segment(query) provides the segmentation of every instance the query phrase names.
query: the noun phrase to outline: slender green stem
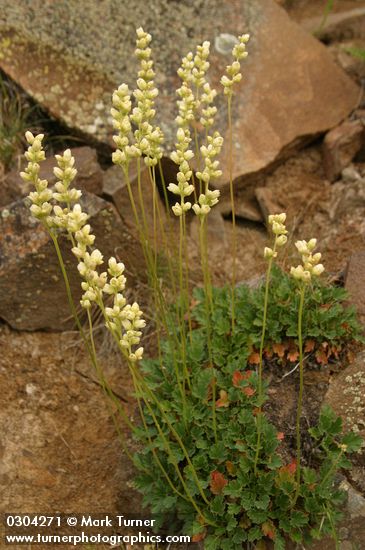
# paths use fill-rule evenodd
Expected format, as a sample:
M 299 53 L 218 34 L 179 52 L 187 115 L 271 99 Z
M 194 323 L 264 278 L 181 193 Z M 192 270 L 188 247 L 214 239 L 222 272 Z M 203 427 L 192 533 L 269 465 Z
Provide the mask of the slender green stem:
M 162 438 L 166 439 L 152 410 L 149 401 L 154 402 L 160 411 L 162 416 L 167 424 L 172 435 L 178 443 L 182 451 L 189 466 L 199 492 L 205 503 L 209 506 L 209 502 L 207 499 L 204 491 L 197 476 L 196 471 L 192 463 L 186 448 L 180 436 L 171 423 L 169 419 L 154 392 L 150 390 L 148 385 L 141 374 L 135 367 L 133 363 L 129 359 L 123 347 L 121 346 L 120 341 L 115 331 L 111 330 L 111 332 L 118 347 L 122 355 L 127 358 L 128 365 L 133 376 L 134 380 L 138 380 L 138 384 L 145 390 L 141 392 L 140 388 L 136 386 L 136 389 L 142 396 L 149 411 Z M 182 480 L 184 485 L 186 483 Z M 105 314 L 105 309 L 103 313 Z
M 184 270 L 184 243 L 186 239 L 184 231 L 184 224 L 185 212 L 179 218 L 179 276 L 180 298 L 180 304 L 179 321 L 181 337 L 181 351 L 184 375 L 183 386 L 185 393 L 185 380 L 191 390 L 190 378 L 186 360 L 186 336 L 185 313 L 188 309 L 188 302 L 187 295 L 185 291 Z
M 231 304 L 232 327 L 232 332 L 234 331 L 235 325 L 235 291 L 237 275 L 237 241 L 236 218 L 234 194 L 233 181 L 233 133 L 232 124 L 231 101 L 232 97 L 228 94 L 228 123 L 229 145 L 229 182 L 232 218 L 231 254 L 232 258 L 232 271 L 231 294 L 232 306 Z
M 201 262 L 203 275 L 204 285 L 205 306 L 206 318 L 206 328 L 207 344 L 209 360 L 209 364 L 213 369 L 213 360 L 211 338 L 211 318 L 213 306 L 212 289 L 209 268 L 207 244 L 207 217 L 203 215 L 200 219 L 199 235 Z M 212 421 L 214 437 L 216 442 L 218 441 L 216 419 L 216 383 L 213 377 L 212 386 Z
M 190 290 L 189 281 L 189 264 L 187 244 L 186 231 L 186 216 L 184 216 L 183 219 L 184 246 L 184 257 L 185 285 L 185 289 L 187 300 L 187 315 L 189 331 L 189 335 L 190 343 L 192 343 L 192 322 L 190 309 L 189 298 L 189 288 Z
M 325 27 L 328 17 L 333 9 L 334 4 L 334 0 L 327 0 L 326 6 L 325 6 L 321 21 L 318 27 L 314 32 L 313 34 L 316 35 L 320 34 L 324 27 Z
M 153 445 L 152 440 L 148 434 L 148 429 L 145 416 L 139 395 L 140 392 L 137 392 L 137 401 L 141 419 L 147 436 L 151 451 L 153 455 L 154 459 L 157 464 L 170 487 L 179 497 L 189 502 L 189 499 L 178 490 L 173 483 L 168 474 L 166 470 L 159 459 L 156 451 Z M 134 373 L 132 369 L 132 374 L 134 385 L 137 390 L 138 384 Z M 165 443 L 164 441 L 165 449 L 166 447 Z
M 301 437 L 300 424 L 302 413 L 302 406 L 304 386 L 304 373 L 303 350 L 302 319 L 303 321 L 303 310 L 305 294 L 305 284 L 302 284 L 300 288 L 300 297 L 298 313 L 298 333 L 299 355 L 299 371 L 300 375 L 299 388 L 296 422 L 296 446 L 297 450 L 296 452 L 297 456 L 296 481 L 296 490 L 294 500 L 294 504 L 295 504 L 299 495 L 301 475 Z
M 327 516 L 329 520 L 331 527 L 333 539 L 335 543 L 335 550 L 340 550 L 340 544 L 337 533 L 334 521 L 333 520 L 331 513 L 327 510 Z
M 86 335 L 77 313 L 71 290 L 68 277 L 63 258 L 56 235 L 51 232 L 49 232 L 55 248 L 60 267 L 63 277 L 69 304 L 72 314 L 93 366 L 99 378 L 100 383 L 106 396 L 115 404 L 122 418 L 131 431 L 135 431 L 135 426 L 131 423 L 119 401 L 105 379 L 97 359 L 92 329 L 92 324 L 90 311 L 88 309 L 89 330 L 90 334 L 88 339 Z M 130 460 L 134 463 L 134 460 L 127 448 L 124 441 L 124 437 L 121 432 L 118 424 L 116 420 L 114 412 L 110 409 L 112 418 L 120 440 L 123 449 Z
M 154 211 L 157 215 L 159 230 L 162 238 L 164 254 L 166 255 L 171 286 L 174 301 L 177 302 L 177 293 L 175 275 L 172 262 L 172 250 L 167 241 L 166 228 L 171 232 L 171 220 L 168 214 L 170 213 L 170 208 L 166 214 L 167 219 L 165 225 L 161 212 L 160 203 L 157 186 L 156 179 L 155 167 L 149 169 L 151 183 L 153 190 Z M 155 250 L 157 253 L 157 228 L 154 228 L 154 234 Z M 161 172 L 162 168 L 160 168 Z
M 326 482 L 333 474 L 337 468 L 339 462 L 343 455 L 345 451 L 343 447 L 341 447 L 340 452 L 336 458 L 333 462 L 330 468 L 326 474 L 323 478 L 320 483 L 320 486 L 323 486 Z
M 210 504 L 206 497 L 205 493 L 197 476 L 196 471 L 192 463 L 186 448 L 180 436 L 171 423 L 163 408 L 154 393 L 150 389 L 145 381 L 138 371 L 135 370 L 138 376 L 140 382 L 144 389 L 145 393 L 142 392 L 147 407 L 152 415 L 153 413 L 148 401 L 151 399 L 156 404 L 160 411 L 162 416 L 167 424 L 172 435 L 177 441 L 183 453 L 188 464 L 193 477 L 200 494 L 206 504 L 209 506 Z M 155 427 L 158 428 L 158 422 Z M 146 394 L 148 394 L 149 399 L 147 398 Z M 130 368 L 133 368 L 132 364 Z
M 178 340 L 176 330 L 174 324 L 169 323 L 166 315 L 167 306 L 159 284 L 156 272 L 155 272 L 153 259 L 151 255 L 151 250 L 148 244 L 146 232 L 144 230 L 140 222 L 134 198 L 128 173 L 128 170 L 124 170 L 125 179 L 132 209 L 138 231 L 140 243 L 141 243 L 145 261 L 149 276 L 149 282 L 154 292 L 154 296 L 157 301 L 156 310 L 160 315 L 162 324 L 167 334 L 172 334 L 177 346 L 178 344 Z M 140 171 L 139 169 L 139 179 L 140 199 L 143 200 L 141 192 Z
M 257 416 L 257 439 L 254 466 L 254 471 L 257 476 L 257 469 L 261 447 L 262 423 L 262 415 L 263 387 L 263 353 L 266 333 L 267 317 L 271 272 L 273 259 L 276 249 L 276 238 L 273 249 L 273 256 L 269 258 L 266 276 L 263 315 L 263 323 L 260 343 L 259 356 L 258 383 L 258 392 L 259 410 Z
M 93 333 L 93 327 L 90 309 L 87 310 L 89 326 L 89 334 L 91 345 L 97 368 L 97 373 L 104 393 L 107 398 L 107 405 L 121 444 L 122 448 L 126 455 L 135 466 L 136 464 L 134 458 L 127 447 L 124 436 L 120 428 L 113 410 L 111 406 L 111 402 L 115 403 L 115 397 L 106 381 L 103 373 L 97 360 L 97 356 L 96 351 Z M 127 415 L 122 407 L 118 405 L 117 409 L 123 420 L 132 432 L 136 430 L 135 426 L 130 421 Z

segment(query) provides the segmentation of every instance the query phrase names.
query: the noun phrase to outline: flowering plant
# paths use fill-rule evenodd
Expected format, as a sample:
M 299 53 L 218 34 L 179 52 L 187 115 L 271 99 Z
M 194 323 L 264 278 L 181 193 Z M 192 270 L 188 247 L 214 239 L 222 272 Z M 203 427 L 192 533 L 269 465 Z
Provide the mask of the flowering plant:
M 275 266 L 280 251 L 287 243 L 286 213 L 269 215 L 268 223 L 272 236 L 271 246 L 264 249 L 267 271 L 264 285 L 254 291 L 236 283 L 236 248 L 234 199 L 231 162 L 229 179 L 232 204 L 232 282 L 227 288 L 217 289 L 211 285 L 207 236 L 209 213 L 219 200 L 220 192 L 212 187 L 212 181 L 221 175 L 218 158 L 223 142 L 222 136 L 213 129 L 217 110 L 213 103 L 216 95 L 206 78 L 209 65 L 209 42 L 205 42 L 183 58 L 178 74 L 182 82 L 178 91 L 178 111 L 175 149 L 170 156 L 177 168 L 176 182 L 168 182 L 167 189 L 178 198 L 167 221 L 178 234 L 177 247 L 169 246 L 157 199 L 156 170 L 161 170 L 163 133 L 154 123 L 155 113 L 154 102 L 158 92 L 155 86 L 150 36 L 140 28 L 137 32 L 136 56 L 140 63 L 136 89 L 132 93 L 124 83 L 113 94 L 111 112 L 116 132 L 113 162 L 120 166 L 124 175 L 149 277 L 154 306 L 158 357 L 145 359 L 141 338 L 146 323 L 138 302 L 128 303 L 125 292 L 126 282 L 124 263 L 113 257 L 108 259 L 106 270 L 102 271 L 104 256 L 95 246 L 95 237 L 79 202 L 81 192 L 71 186 L 77 172 L 70 149 L 57 156 L 54 172 L 58 180 L 53 190 L 40 177 L 40 165 L 45 157 L 41 135 L 26 134 L 28 165 L 21 177 L 34 184 L 35 190 L 29 195 L 32 213 L 47 229 L 56 249 L 73 315 L 103 388 L 139 444 L 139 452 L 134 454 L 122 440 L 123 448 L 140 473 L 134 482 L 144 495 L 144 502 L 157 516 L 156 526 L 163 527 L 167 522 L 191 534 L 195 541 L 204 540 L 206 550 L 239 549 L 243 544 L 272 539 L 277 550 L 285 548 L 285 539 L 306 542 L 330 533 L 336 536 L 334 527 L 343 495 L 334 485 L 335 471 L 350 466 L 346 454 L 359 449 L 362 441 L 353 434 L 342 434 L 341 421 L 327 408 L 322 409 L 318 425 L 309 431 L 320 451 L 315 467 L 309 467 L 303 460 L 301 449 L 304 366 L 303 350 L 308 338 L 325 339 L 339 346 L 360 337 L 354 314 L 341 306 L 340 312 L 348 327 L 344 332 L 334 330 L 329 311 L 326 324 L 312 313 L 318 310 L 318 295 L 329 299 L 332 291 L 318 285 L 316 279 L 324 272 L 320 253 L 315 253 L 316 239 L 296 242 L 296 247 L 302 257 L 302 264 L 291 268 L 289 277 Z M 294 451 L 290 446 L 285 447 L 285 435 L 269 421 L 265 404 L 269 400 L 264 375 L 266 346 L 280 344 L 288 336 L 295 339 L 298 350 L 300 375 Z M 98 362 L 93 334 L 92 308 L 98 308 L 122 356 L 129 366 L 140 416 L 138 425 L 132 423 L 109 387 Z M 191 307 L 191 288 L 186 240 L 186 216 L 190 210 L 198 217 L 203 288 L 197 291 L 195 305 Z M 67 273 L 58 242 L 60 232 L 68 235 L 81 279 L 81 305 L 87 313 L 88 327 L 82 326 L 70 290 Z M 231 105 L 234 87 L 241 79 L 241 62 L 246 56 L 247 35 L 241 35 L 233 48 L 233 62 L 221 80 L 227 100 L 230 154 L 232 159 L 232 132 Z M 162 288 L 158 271 L 157 229 L 161 231 L 173 299 L 171 304 Z M 141 173 L 142 161 L 147 167 L 153 192 L 153 237 L 151 241 L 145 210 Z M 138 175 L 136 188 L 132 187 L 129 174 L 130 162 L 136 162 Z M 280 311 L 279 295 L 287 292 L 285 307 Z M 204 129 L 203 137 L 197 134 L 198 122 Z M 258 361 L 250 360 L 254 351 Z

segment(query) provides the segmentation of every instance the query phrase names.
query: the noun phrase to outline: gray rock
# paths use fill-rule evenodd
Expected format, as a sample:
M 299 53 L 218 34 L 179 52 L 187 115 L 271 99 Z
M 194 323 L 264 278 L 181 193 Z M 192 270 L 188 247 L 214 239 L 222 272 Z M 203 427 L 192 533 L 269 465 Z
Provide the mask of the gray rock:
M 347 492 L 347 509 L 352 519 L 359 517 L 365 517 L 365 498 L 357 491 L 346 481 L 343 481 L 340 485 L 341 489 Z
M 111 143 L 110 106 L 111 93 L 122 81 L 134 88 L 137 68 L 133 54 L 135 39 L 134 29 L 141 25 L 153 34 L 153 45 L 157 71 L 156 83 L 160 90 L 157 108 L 159 123 L 166 135 L 167 149 L 171 149 L 175 140 L 174 119 L 176 115 L 175 91 L 179 84 L 176 72 L 182 56 L 206 39 L 212 43 L 211 78 L 213 86 L 220 89 L 219 80 L 231 58 L 218 39 L 218 51 L 214 46 L 216 39 L 225 34 L 235 35 L 250 32 L 251 38 L 248 48 L 249 56 L 243 67 L 244 78 L 233 105 L 233 177 L 239 187 L 244 177 L 257 173 L 281 157 L 285 156 L 312 137 L 339 124 L 355 106 L 359 96 L 358 88 L 333 61 L 323 45 L 290 20 L 286 12 L 271 0 L 249 0 L 244 2 L 212 0 L 208 3 L 197 0 L 171 3 L 167 0 L 151 0 L 147 8 L 144 2 L 132 0 L 127 11 L 124 4 L 108 0 L 85 4 L 76 0 L 61 0 L 48 4 L 45 10 L 43 0 L 17 0 L 3 0 L 0 21 L 0 37 L 2 48 L 0 66 L 50 112 L 69 126 L 104 142 Z M 219 113 L 217 123 L 221 133 L 227 137 L 226 102 L 221 93 L 218 102 Z M 224 187 L 228 179 L 229 158 L 226 141 L 222 156 L 223 175 L 218 185 Z
M 345 286 L 350 294 L 350 302 L 356 306 L 360 320 L 365 324 L 365 251 L 359 251 L 352 255 L 348 263 L 345 280 Z
M 365 150 L 365 128 L 361 120 L 356 120 L 346 121 L 337 127 L 328 132 L 324 139 L 322 151 L 323 153 L 323 160 L 325 172 L 327 177 L 330 181 L 334 181 L 339 178 L 343 169 L 347 167 L 357 154 L 363 149 Z

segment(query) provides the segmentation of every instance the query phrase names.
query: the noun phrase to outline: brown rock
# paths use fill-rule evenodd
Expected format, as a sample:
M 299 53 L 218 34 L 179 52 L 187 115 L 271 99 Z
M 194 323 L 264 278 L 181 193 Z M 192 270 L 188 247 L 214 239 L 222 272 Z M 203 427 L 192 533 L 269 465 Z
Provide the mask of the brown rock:
M 359 40 L 334 43 L 327 48 L 329 52 L 343 70 L 350 76 L 353 81 L 357 82 L 361 87 L 362 81 L 365 77 L 365 64 L 363 59 L 361 59 L 355 52 L 364 51 L 365 45 L 364 37 L 362 40 Z M 361 98 L 359 95 L 359 102 Z
M 276 214 L 281 213 L 282 209 L 277 205 L 273 197 L 273 192 L 270 188 L 261 187 L 256 189 L 255 190 L 255 195 L 259 205 L 263 217 L 266 222 L 269 215 L 272 214 Z
M 39 332 L 27 333 L 11 330 L 3 324 L 0 328 L 0 387 L 7 390 L 0 392 L 0 431 L 1 435 L 0 456 L 0 513 L 34 511 L 69 513 L 118 513 L 126 515 L 142 513 L 140 498 L 131 485 L 135 472 L 129 459 L 123 452 L 111 415 L 111 409 L 99 384 L 92 382 L 97 376 L 92 367 L 82 343 L 77 335 Z M 129 400 L 123 403 L 128 415 L 132 416 L 135 403 L 132 399 L 132 382 L 127 366 L 109 346 L 105 347 L 99 356 L 107 381 Z M 128 448 L 133 449 L 128 431 L 123 424 L 119 428 Z M 27 394 L 24 389 L 30 386 L 38 388 L 33 395 Z M 22 385 L 15 382 L 19 378 Z M 35 545 L 34 549 L 42 548 Z
M 365 324 L 365 251 L 360 252 L 356 252 L 350 259 L 346 270 L 345 287 L 350 293 L 350 303 L 356 306 L 360 320 Z
M 9 174 L 5 175 L 5 174 L 0 177 L 0 207 L 11 203 L 19 199 L 23 194 L 19 175 L 14 173 L 15 175 L 14 179 L 10 178 L 8 179 Z
M 207 240 L 209 244 L 209 251 L 222 251 L 229 243 L 229 235 L 227 239 L 225 224 L 222 215 L 217 209 L 213 208 L 209 214 L 209 222 L 207 225 Z M 196 245 L 199 249 L 199 235 L 200 221 L 198 217 L 195 215 L 190 224 L 190 238 Z
M 300 21 L 300 25 L 306 30 L 311 33 L 316 33 L 317 37 L 327 42 L 335 40 L 342 40 L 345 38 L 352 38 L 363 34 L 365 18 L 365 6 L 361 6 L 355 8 L 334 13 L 329 14 L 322 29 L 320 29 L 323 19 L 323 15 L 311 18 L 305 18 Z
M 362 432 L 365 436 L 365 358 L 364 351 L 357 356 L 354 362 L 336 376 L 332 378 L 324 401 L 331 406 L 339 416 L 343 417 L 344 423 L 347 429 L 353 429 L 356 424 L 355 431 Z
M 357 119 L 352 121 L 346 121 L 326 134 L 323 144 L 323 160 L 325 172 L 327 177 L 330 181 L 334 181 L 339 178 L 343 169 L 347 167 L 359 151 L 365 148 L 365 128 L 361 120 Z
M 101 195 L 102 191 L 103 171 L 98 163 L 96 150 L 90 147 L 82 147 L 72 148 L 72 153 L 75 159 L 75 166 L 78 172 L 72 186 L 87 192 Z M 4 178 L 4 188 L 8 191 L 2 197 L 0 193 L 0 206 L 5 206 L 11 202 L 18 200 L 19 198 L 27 196 L 32 189 L 30 184 L 25 183 L 19 175 L 20 169 L 9 172 Z M 54 185 L 57 180 L 53 173 L 53 169 L 57 164 L 53 156 L 46 159 L 41 165 L 41 170 L 40 174 L 43 179 L 47 179 L 50 185 Z
M 154 53 L 157 69 L 156 83 L 160 90 L 157 107 L 159 122 L 166 135 L 167 149 L 171 149 L 175 140 L 174 118 L 176 114 L 175 91 L 179 84 L 176 72 L 182 56 L 205 38 L 212 43 L 211 80 L 214 87 L 220 89 L 220 78 L 231 58 L 230 48 L 220 35 L 228 31 L 233 35 L 250 32 L 249 57 L 243 68 L 244 78 L 233 105 L 233 177 L 239 185 L 241 178 L 260 171 L 310 138 L 335 126 L 353 109 L 359 97 L 358 89 L 333 61 L 324 46 L 290 20 L 285 11 L 271 0 L 249 0 L 245 2 L 211 0 L 202 14 L 199 1 L 175 3 L 173 10 L 167 0 L 151 0 L 148 11 L 143 3 L 133 0 L 130 5 L 128 25 L 125 19 L 125 7 L 110 0 L 101 3 L 92 3 L 87 11 L 79 0 L 71 0 L 66 4 L 50 3 L 44 11 L 43 0 L 18 0 L 15 10 L 13 0 L 3 0 L 0 27 L 2 50 L 1 67 L 7 73 L 55 116 L 71 127 L 102 141 L 111 143 L 110 98 L 113 89 L 125 80 L 133 88 L 137 67 L 133 53 L 135 38 L 134 29 L 142 25 L 154 34 Z M 228 136 L 225 98 L 219 94 L 217 125 L 223 135 Z M 224 175 L 218 184 L 222 187 L 227 183 L 228 159 L 227 141 L 221 156 Z
M 21 200 L 0 211 L 0 318 L 4 319 L 13 327 L 19 330 L 33 330 L 42 329 L 63 330 L 73 328 L 75 324 L 72 320 L 62 277 L 53 245 L 47 232 L 38 222 L 31 217 L 25 201 Z M 90 216 L 90 223 L 97 238 L 95 243 L 107 259 L 110 255 L 121 256 L 130 271 L 134 272 L 140 263 L 140 250 L 139 246 L 123 224 L 113 206 L 92 194 L 84 193 L 81 203 Z M 76 269 L 76 261 L 70 250 L 70 244 L 66 237 L 60 237 L 60 245 L 67 270 L 74 299 L 77 305 L 80 295 L 80 286 L 81 280 Z
M 262 214 L 254 198 L 252 198 L 245 196 L 241 195 L 236 197 L 235 198 L 235 211 L 236 217 L 255 222 L 262 222 L 263 220 Z M 231 199 L 227 195 L 222 197 L 218 204 L 217 208 L 223 216 L 230 216 L 232 213 Z

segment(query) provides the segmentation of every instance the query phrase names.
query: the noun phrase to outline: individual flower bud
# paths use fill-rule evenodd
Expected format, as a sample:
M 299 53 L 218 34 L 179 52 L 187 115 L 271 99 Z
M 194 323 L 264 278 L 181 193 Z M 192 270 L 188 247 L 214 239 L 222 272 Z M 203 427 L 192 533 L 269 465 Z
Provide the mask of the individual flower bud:
M 286 235 L 279 235 L 276 240 L 276 244 L 278 247 L 282 247 L 283 246 L 287 243 L 287 239 Z
M 179 186 L 173 183 L 170 183 L 167 188 L 168 190 L 174 194 L 178 195 L 180 194 L 180 190 Z
M 323 273 L 325 269 L 323 265 L 321 264 L 316 264 L 312 269 L 312 274 L 315 276 L 319 276 Z
M 284 224 L 286 220 L 286 213 L 282 213 L 280 214 L 273 214 L 268 216 L 268 221 L 269 225 L 273 225 L 274 222 L 281 224 Z
M 301 240 L 303 241 L 297 241 L 295 244 L 296 247 L 299 253 L 303 255 L 308 254 L 309 254 L 307 243 L 305 240 Z
M 264 250 L 264 258 L 266 259 L 275 258 L 277 256 L 277 252 L 275 252 L 270 248 L 269 247 L 265 247 Z
M 321 259 L 322 256 L 321 253 L 317 252 L 319 253 L 317 253 L 312 256 L 311 257 L 311 261 L 313 265 L 314 263 L 314 265 L 319 263 Z
M 291 267 L 290 272 L 291 275 L 297 280 L 302 280 L 303 276 L 304 269 L 302 265 L 298 265 L 297 267 Z
M 315 238 L 313 238 L 309 240 L 307 244 L 308 249 L 311 253 L 314 250 L 317 244 L 317 239 Z
M 272 226 L 272 230 L 275 235 L 282 235 L 287 233 L 287 231 L 282 223 L 275 221 L 273 221 Z
M 177 216 L 182 216 L 183 212 L 181 205 L 178 203 L 176 203 L 172 208 L 173 213 Z

